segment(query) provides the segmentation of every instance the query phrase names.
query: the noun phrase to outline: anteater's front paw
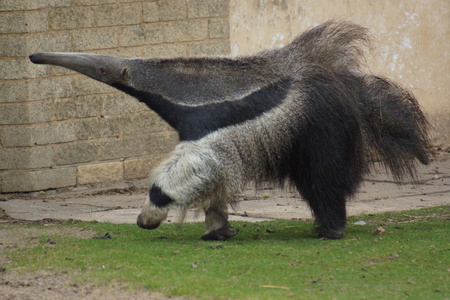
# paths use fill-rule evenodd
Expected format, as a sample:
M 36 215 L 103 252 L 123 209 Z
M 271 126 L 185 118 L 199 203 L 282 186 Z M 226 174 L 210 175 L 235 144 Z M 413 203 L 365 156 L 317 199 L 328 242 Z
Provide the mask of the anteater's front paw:
M 239 229 L 234 230 L 230 230 L 229 226 L 228 225 L 224 225 L 224 226 L 217 230 L 212 231 L 203 235 L 202 235 L 201 239 L 206 241 L 208 240 L 223 241 L 228 239 L 229 238 L 233 237 L 238 234 L 239 230 Z

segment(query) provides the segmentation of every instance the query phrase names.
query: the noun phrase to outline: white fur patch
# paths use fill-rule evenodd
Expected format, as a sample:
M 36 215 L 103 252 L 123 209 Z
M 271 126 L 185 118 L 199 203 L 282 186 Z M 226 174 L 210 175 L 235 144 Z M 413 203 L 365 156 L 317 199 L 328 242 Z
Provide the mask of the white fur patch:
M 175 149 L 172 155 L 154 170 L 152 183 L 159 187 L 168 196 L 174 200 L 179 205 L 186 205 L 190 203 L 194 200 L 211 192 L 220 177 L 219 170 L 219 162 L 213 150 L 202 140 L 194 142 L 181 142 Z

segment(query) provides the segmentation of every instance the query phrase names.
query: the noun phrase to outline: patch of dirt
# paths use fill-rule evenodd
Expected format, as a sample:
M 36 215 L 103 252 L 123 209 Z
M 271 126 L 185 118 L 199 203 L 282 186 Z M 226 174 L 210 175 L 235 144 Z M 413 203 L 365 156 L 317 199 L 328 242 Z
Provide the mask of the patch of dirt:
M 111 299 L 118 300 L 122 299 L 126 300 L 133 299 L 187 299 L 185 298 L 169 298 L 159 293 L 153 292 L 146 290 L 131 290 L 125 285 L 117 283 L 112 283 L 106 286 L 98 286 L 90 283 L 80 284 L 76 283 L 69 274 L 52 274 L 48 273 L 30 274 L 12 274 L 3 272 L 0 275 L 0 300 L 7 300 L 17 299 L 26 300 L 43 299 L 50 300 L 65 299 L 70 300 L 89 299 Z
M 18 247 L 33 246 L 35 241 L 38 241 L 40 237 L 49 235 L 82 238 L 92 238 L 95 234 L 95 232 L 75 227 L 74 228 L 60 227 L 54 225 L 63 223 L 59 220 L 50 220 L 50 222 L 44 222 L 44 220 L 36 221 L 22 221 L 20 224 L 15 222 L 19 220 L 11 220 L 13 221 L 5 226 L 0 227 L 0 247 L 6 247 L 14 245 Z M 38 224 L 42 227 L 22 227 L 12 226 L 10 225 L 23 224 L 29 225 L 32 224 Z
M 132 290 L 126 285 L 119 283 L 111 283 L 107 285 L 97 285 L 90 283 L 77 283 L 73 278 L 77 275 L 67 273 L 57 274 L 46 272 L 30 273 L 25 270 L 15 271 L 10 272 L 8 269 L 9 261 L 8 253 L 12 251 L 17 251 L 24 247 L 32 247 L 44 243 L 48 246 L 52 246 L 56 243 L 50 239 L 43 241 L 41 236 L 65 236 L 81 238 L 94 238 L 96 234 L 94 231 L 86 230 L 77 227 L 69 228 L 62 226 L 57 226 L 65 221 L 60 220 L 48 219 L 36 221 L 14 220 L 5 215 L 0 213 L 0 296 L 0 300 L 7 300 L 18 299 L 25 300 L 44 299 L 48 300 L 59 299 L 127 299 L 187 299 L 185 298 L 169 298 L 161 294 L 142 289 L 138 290 Z M 41 225 L 41 227 L 31 227 L 15 226 L 19 224 L 24 225 Z
M 34 221 L 12 220 L 7 220 L 6 224 L 2 222 L 0 228 L 0 269 L 5 270 L 10 262 L 7 253 L 13 251 L 17 251 L 24 247 L 33 247 L 43 243 L 43 242 L 50 246 L 54 245 L 56 243 L 49 239 L 46 241 L 42 241 L 42 236 L 61 236 L 83 238 L 92 238 L 95 234 L 95 232 L 76 227 L 72 228 L 56 226 L 64 221 L 57 220 L 44 220 Z M 37 224 L 42 226 L 40 227 L 32 227 L 14 226 L 18 224 L 26 224 L 24 225 Z

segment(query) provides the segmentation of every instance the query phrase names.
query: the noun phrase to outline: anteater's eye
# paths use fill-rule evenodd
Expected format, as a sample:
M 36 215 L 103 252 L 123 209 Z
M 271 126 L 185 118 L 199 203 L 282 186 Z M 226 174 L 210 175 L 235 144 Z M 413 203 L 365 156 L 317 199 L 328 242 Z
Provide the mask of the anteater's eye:
M 98 73 L 102 75 L 106 74 L 106 69 L 103 67 L 99 67 L 98 69 Z

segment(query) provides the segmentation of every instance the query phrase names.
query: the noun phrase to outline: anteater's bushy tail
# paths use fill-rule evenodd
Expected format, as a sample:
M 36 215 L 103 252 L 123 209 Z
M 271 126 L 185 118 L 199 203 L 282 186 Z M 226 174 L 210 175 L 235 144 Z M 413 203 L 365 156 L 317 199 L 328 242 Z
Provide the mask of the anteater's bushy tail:
M 294 66 L 293 61 L 299 64 L 311 63 L 323 66 L 340 77 L 350 76 L 354 80 L 347 81 L 353 84 L 350 89 L 360 89 L 361 96 L 359 102 L 362 115 L 361 121 L 365 137 L 369 160 L 376 160 L 384 164 L 391 172 L 395 180 L 400 181 L 406 176 L 416 179 L 415 158 L 424 164 L 428 163 L 431 150 L 428 134 L 429 125 L 415 97 L 405 89 L 385 78 L 363 74 L 361 66 L 365 49 L 370 49 L 371 41 L 366 28 L 349 22 L 339 22 L 329 21 L 303 33 L 285 48 L 285 55 L 289 56 L 289 62 Z
M 364 78 L 364 83 L 361 107 L 363 118 L 363 125 L 369 153 L 387 167 L 392 174 L 395 180 L 400 181 L 405 175 L 415 179 L 416 177 L 415 158 L 424 164 L 428 164 L 431 151 L 431 147 L 428 132 L 429 125 L 415 97 L 405 89 L 398 85 L 384 78 L 371 75 L 366 75 Z
M 305 62 L 309 63 L 313 63 L 324 66 L 330 69 L 343 72 L 348 71 L 353 72 L 359 70 L 365 49 L 370 49 L 371 41 L 368 33 L 368 29 L 350 22 L 340 22 L 328 21 L 305 32 L 298 37 L 290 44 L 283 49 L 289 57 L 288 61 L 291 63 L 296 61 L 301 64 Z

